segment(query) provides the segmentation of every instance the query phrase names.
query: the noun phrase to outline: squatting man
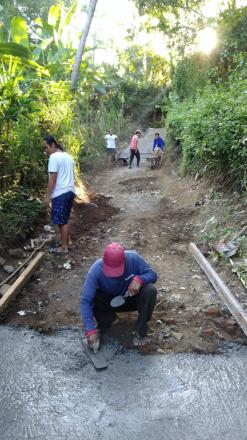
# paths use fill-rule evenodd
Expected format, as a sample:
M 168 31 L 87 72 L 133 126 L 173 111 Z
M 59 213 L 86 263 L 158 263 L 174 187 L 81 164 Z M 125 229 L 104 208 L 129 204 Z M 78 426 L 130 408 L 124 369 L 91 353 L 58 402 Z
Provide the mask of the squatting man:
M 96 351 L 100 345 L 100 331 L 108 328 L 116 321 L 117 317 L 116 312 L 121 312 L 138 311 L 135 336 L 133 341 L 134 345 L 138 345 L 142 343 L 147 333 L 147 322 L 151 319 L 156 300 L 157 291 L 154 285 L 157 280 L 157 276 L 153 269 L 135 251 L 125 250 L 121 244 L 117 243 L 111 243 L 104 250 L 103 258 L 97 260 L 90 268 L 84 283 L 81 300 L 81 312 L 84 325 L 86 339 L 88 346 Z M 114 308 L 111 304 L 114 297 L 123 296 L 126 301 L 120 306 Z

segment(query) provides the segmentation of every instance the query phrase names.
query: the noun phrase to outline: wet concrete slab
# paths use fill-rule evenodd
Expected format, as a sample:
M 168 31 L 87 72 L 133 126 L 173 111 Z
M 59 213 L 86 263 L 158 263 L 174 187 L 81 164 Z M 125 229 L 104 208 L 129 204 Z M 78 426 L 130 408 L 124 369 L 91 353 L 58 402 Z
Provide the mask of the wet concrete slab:
M 109 361 L 109 369 L 97 373 L 83 352 L 81 342 L 82 333 L 78 330 L 62 330 L 51 336 L 41 335 L 30 330 L 1 326 L 0 331 L 1 361 L 0 368 L 0 440 L 122 440 L 128 438 L 132 439 L 159 440 L 247 440 L 247 349 L 236 346 L 225 347 L 219 355 L 171 354 L 163 356 L 143 356 L 137 353 L 123 351 L 116 343 L 108 342 L 105 347 L 105 354 Z

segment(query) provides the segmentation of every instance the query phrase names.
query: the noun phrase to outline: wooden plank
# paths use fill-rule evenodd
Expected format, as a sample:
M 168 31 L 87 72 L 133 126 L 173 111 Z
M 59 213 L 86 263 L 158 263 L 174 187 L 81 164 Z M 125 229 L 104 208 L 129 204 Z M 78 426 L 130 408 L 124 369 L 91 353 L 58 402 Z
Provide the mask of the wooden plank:
M 34 259 L 30 263 L 24 271 L 10 287 L 0 300 L 0 312 L 2 312 L 17 295 L 28 281 L 31 277 L 34 272 L 37 268 L 42 260 L 45 254 L 44 252 L 39 252 Z
M 36 253 L 42 248 L 47 241 L 47 239 L 45 239 L 39 247 L 35 249 L 34 250 L 30 256 L 13 272 L 5 279 L 0 283 L 0 288 L 5 284 L 6 284 L 22 269 L 32 258 L 35 254 Z
M 246 336 L 247 334 L 247 314 L 237 300 L 230 290 L 222 280 L 214 269 L 200 251 L 194 243 L 190 243 L 189 248 L 190 251 L 193 256 L 206 275 L 216 291 L 220 297 L 242 329 Z

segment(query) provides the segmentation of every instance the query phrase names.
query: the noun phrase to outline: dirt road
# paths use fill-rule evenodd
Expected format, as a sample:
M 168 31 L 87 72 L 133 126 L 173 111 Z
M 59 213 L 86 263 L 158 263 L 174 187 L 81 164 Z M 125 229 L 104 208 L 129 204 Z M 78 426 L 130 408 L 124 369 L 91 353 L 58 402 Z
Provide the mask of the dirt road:
M 246 348 L 228 341 L 244 343 L 245 339 L 239 329 L 215 296 L 208 282 L 188 253 L 188 245 L 203 222 L 201 207 L 195 205 L 201 195 L 197 186 L 179 177 L 171 165 L 166 164 L 161 170 L 149 170 L 142 155 L 141 169 L 116 167 L 88 177 L 91 203 L 76 203 L 72 221 L 73 246 L 68 257 L 56 257 L 48 253 L 40 269 L 2 318 L 0 329 L 1 360 L 0 365 L 0 438 L 4 440 L 59 440 L 124 439 L 129 436 L 134 440 L 144 439 L 159 440 L 163 438 L 178 440 L 246 440 Z M 109 366 L 103 373 L 96 372 L 82 349 L 81 338 L 80 297 L 82 282 L 92 262 L 101 255 L 105 245 L 113 240 L 122 242 L 127 248 L 136 249 L 158 272 L 158 302 L 150 327 L 150 342 L 141 352 L 157 356 L 145 356 L 122 347 L 131 347 L 133 325 L 136 314 L 122 315 L 119 324 L 111 329 L 103 347 Z M 147 152 L 154 133 L 150 130 L 142 141 L 141 150 Z M 204 353 L 218 351 L 218 356 L 177 353 L 188 351 Z M 29 330 L 26 325 L 39 331 Z M 16 324 L 26 327 L 16 328 Z
M 28 325 L 40 331 L 49 332 L 59 327 L 80 327 L 81 323 L 79 303 L 82 283 L 89 267 L 101 255 L 105 245 L 112 241 L 121 242 L 126 248 L 137 250 L 154 268 L 158 274 L 158 299 L 156 309 L 150 327 L 150 344 L 144 349 L 145 353 L 194 351 L 199 352 L 214 352 L 217 348 L 219 340 L 243 342 L 241 330 L 234 323 L 227 325 L 229 318 L 227 310 L 220 304 L 208 282 L 188 252 L 188 243 L 193 241 L 201 221 L 201 206 L 195 206 L 200 194 L 197 186 L 191 182 L 179 177 L 173 165 L 166 163 L 160 170 L 150 170 L 144 156 L 151 150 L 152 142 L 156 129 L 149 129 L 139 144 L 142 156 L 140 168 L 129 168 L 116 165 L 110 170 L 106 168 L 97 175 L 88 176 L 91 203 L 78 203 L 75 208 L 72 221 L 72 235 L 74 244 L 68 257 L 58 257 L 48 254 L 43 266 L 2 319 L 3 323 Z M 112 329 L 110 334 L 117 337 L 126 347 L 131 347 L 132 331 L 135 314 L 121 316 L 120 324 Z M 23 309 L 27 314 L 21 317 L 16 313 Z M 70 264 L 72 270 L 63 268 L 66 261 Z M 212 303 L 218 306 L 212 308 Z

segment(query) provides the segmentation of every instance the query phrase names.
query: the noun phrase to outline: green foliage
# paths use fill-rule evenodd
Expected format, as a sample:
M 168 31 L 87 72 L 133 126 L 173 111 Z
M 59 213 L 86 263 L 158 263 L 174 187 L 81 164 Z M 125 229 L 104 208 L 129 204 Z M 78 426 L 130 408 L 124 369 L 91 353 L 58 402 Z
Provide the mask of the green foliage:
M 37 17 L 42 17 L 42 18 L 46 17 L 49 9 L 54 2 L 54 0 L 41 0 L 37 1 L 31 0 L 17 0 L 13 1 L 7 0 L 1 0 L 0 16 L 0 20 L 2 20 L 7 28 L 9 27 L 11 20 L 13 16 L 19 16 L 21 15 L 26 18 L 29 24 Z
M 220 16 L 217 30 L 219 43 L 215 53 L 216 76 L 222 80 L 226 80 L 233 70 L 237 67 L 239 58 L 240 55 L 245 58 L 245 63 L 247 59 L 247 6 L 242 8 L 231 8 L 224 11 Z
M 1 243 L 8 243 L 9 245 L 13 244 L 29 235 L 34 231 L 34 227 L 45 213 L 44 207 L 40 201 L 30 197 L 30 194 L 22 189 L 13 188 L 0 195 L 0 231 Z
M 181 169 L 183 173 L 191 172 L 205 174 L 211 173 L 223 180 L 225 184 L 233 184 L 241 188 L 247 188 L 246 164 L 247 160 L 247 70 L 246 66 L 247 56 L 247 7 L 241 8 L 229 7 L 222 13 L 217 21 L 218 45 L 211 55 L 193 54 L 180 59 L 175 66 L 172 76 L 172 92 L 163 109 L 168 110 L 167 120 L 169 140 L 173 144 L 179 140 L 182 146 L 182 154 Z
M 10 27 L 10 31 L 11 37 L 13 42 L 23 46 L 29 48 L 29 44 L 28 29 L 26 22 L 23 18 L 19 16 L 16 16 L 12 18 Z
M 168 127 L 169 133 L 173 138 L 182 140 L 183 149 L 182 164 L 182 171 L 186 172 L 190 171 L 203 173 L 213 171 L 217 175 L 221 174 L 236 182 L 246 183 L 245 165 L 247 161 L 247 147 L 246 143 L 247 133 L 247 80 L 233 80 L 229 88 L 221 87 L 217 89 L 213 86 L 207 87 L 194 101 L 179 103 L 181 102 L 174 103 L 171 111 L 168 117 Z
M 142 14 L 150 14 L 155 15 L 160 14 L 163 12 L 172 10 L 176 12 L 181 9 L 183 10 L 192 11 L 197 10 L 201 5 L 205 3 L 203 0 L 164 0 L 134 0 L 137 6 Z
M 172 77 L 173 87 L 176 93 L 181 100 L 188 98 L 192 98 L 196 95 L 198 91 L 203 89 L 209 81 L 210 76 L 210 72 L 208 62 L 209 60 L 201 54 L 197 53 L 178 61 L 176 66 L 175 71 Z

